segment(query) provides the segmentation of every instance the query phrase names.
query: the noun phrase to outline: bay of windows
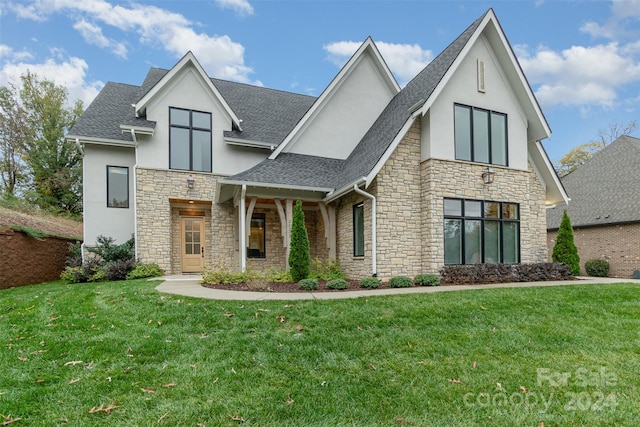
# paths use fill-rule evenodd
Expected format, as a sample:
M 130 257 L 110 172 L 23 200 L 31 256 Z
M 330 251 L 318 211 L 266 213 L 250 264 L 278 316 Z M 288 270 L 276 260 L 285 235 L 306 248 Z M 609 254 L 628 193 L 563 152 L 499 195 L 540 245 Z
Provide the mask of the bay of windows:
M 444 236 L 445 264 L 507 263 L 518 263 L 520 259 L 519 217 L 519 205 L 514 203 L 456 199 L 444 199 Z
M 170 169 L 177 169 L 204 172 L 212 172 L 212 134 L 211 113 L 202 112 L 184 109 L 170 107 L 169 111 L 170 133 L 169 139 L 170 151 Z
M 454 109 L 455 155 L 456 159 L 498 165 L 507 166 L 507 118 L 506 114 L 496 112 L 463 105 L 455 104 Z

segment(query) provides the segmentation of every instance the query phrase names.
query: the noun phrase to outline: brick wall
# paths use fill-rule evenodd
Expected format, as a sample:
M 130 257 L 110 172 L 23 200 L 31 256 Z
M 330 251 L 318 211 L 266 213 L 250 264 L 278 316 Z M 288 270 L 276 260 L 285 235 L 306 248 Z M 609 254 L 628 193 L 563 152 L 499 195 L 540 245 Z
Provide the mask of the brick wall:
M 581 268 L 581 274 L 586 275 L 584 267 L 585 262 L 591 259 L 606 259 L 610 265 L 610 277 L 630 278 L 635 270 L 640 270 L 640 222 L 632 224 L 621 224 L 606 226 L 574 228 L 574 240 L 579 252 Z M 547 232 L 548 260 L 551 261 L 551 255 L 556 242 L 557 230 Z
M 39 240 L 18 231 L 8 229 L 0 229 L 0 289 L 44 282 L 59 279 L 61 273 L 64 269 L 66 260 L 69 254 L 69 244 L 76 241 L 53 237 L 49 237 Z

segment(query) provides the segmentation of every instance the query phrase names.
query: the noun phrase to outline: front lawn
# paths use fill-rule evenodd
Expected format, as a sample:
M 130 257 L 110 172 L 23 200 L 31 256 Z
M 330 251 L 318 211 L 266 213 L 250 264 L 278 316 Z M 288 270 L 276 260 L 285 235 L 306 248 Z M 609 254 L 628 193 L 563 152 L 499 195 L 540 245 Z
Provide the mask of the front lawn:
M 439 426 L 450 425 L 479 426 L 636 425 L 640 400 L 640 286 L 632 284 L 594 285 L 467 291 L 322 301 L 287 301 L 244 302 L 200 300 L 156 293 L 157 282 L 137 281 L 71 285 L 58 282 L 0 291 L 0 422 L 15 425 L 231 426 L 235 425 L 302 426 Z

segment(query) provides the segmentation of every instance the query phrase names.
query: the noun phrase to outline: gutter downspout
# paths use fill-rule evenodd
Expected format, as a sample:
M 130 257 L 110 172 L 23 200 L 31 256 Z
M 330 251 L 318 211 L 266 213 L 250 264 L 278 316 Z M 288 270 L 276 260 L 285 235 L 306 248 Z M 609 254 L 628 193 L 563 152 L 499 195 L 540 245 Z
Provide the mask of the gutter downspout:
M 246 188 L 246 184 L 243 184 L 242 187 L 240 201 L 240 215 L 239 219 L 240 231 L 240 261 L 241 271 L 244 272 L 246 271 L 246 233 L 245 204 Z
M 135 163 L 133 169 L 133 203 L 134 225 L 134 256 L 137 263 L 138 260 L 138 239 L 137 216 L 137 178 L 138 156 L 138 142 L 133 128 L 130 131 L 134 143 Z
M 84 237 L 86 234 L 84 227 L 85 227 L 86 221 L 83 220 L 83 237 L 81 245 L 81 259 L 83 267 L 85 263 L 85 242 Z M 83 158 L 84 158 L 84 151 L 79 141 L 79 138 L 75 138 L 75 143 Z M 84 200 L 86 200 L 84 193 L 85 189 L 85 185 L 82 186 L 83 190 L 83 203 L 84 205 Z M 83 167 L 83 182 L 84 180 L 84 166 Z M 83 165 L 84 165 L 84 161 L 83 160 Z
M 371 199 L 372 205 L 372 277 L 377 277 L 377 223 L 376 219 L 377 215 L 376 210 L 376 203 L 377 201 L 375 196 L 360 189 L 357 183 L 355 183 L 353 189 L 355 192 L 364 196 Z

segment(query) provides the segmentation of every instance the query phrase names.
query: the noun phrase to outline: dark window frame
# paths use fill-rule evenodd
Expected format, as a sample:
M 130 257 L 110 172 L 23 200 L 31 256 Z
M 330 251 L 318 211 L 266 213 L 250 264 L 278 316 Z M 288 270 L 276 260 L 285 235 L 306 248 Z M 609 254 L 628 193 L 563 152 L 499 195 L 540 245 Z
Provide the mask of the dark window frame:
M 454 140 L 455 160 L 469 161 L 478 163 L 509 167 L 509 150 L 508 131 L 509 127 L 508 122 L 508 115 L 505 113 L 478 107 L 458 103 L 454 103 Z M 474 111 L 482 111 L 488 113 L 488 162 L 479 161 L 475 159 L 474 132 Z M 469 149 L 470 153 L 470 159 L 464 159 L 460 157 L 457 151 L 457 145 L 458 136 L 456 133 L 456 108 L 463 108 L 469 110 L 469 124 L 468 122 L 470 145 Z M 498 115 L 504 117 L 504 154 L 505 158 L 504 164 L 494 162 L 492 138 L 493 138 L 493 127 L 491 122 L 493 115 Z
M 353 234 L 353 257 L 364 257 L 365 253 L 364 234 L 364 202 L 360 202 L 353 205 L 352 209 L 353 215 L 352 214 Z M 361 218 L 362 218 L 360 227 L 357 228 L 356 218 L 357 212 L 361 212 Z M 358 250 L 359 249 L 358 241 L 358 234 L 360 234 L 361 242 L 361 254 Z
M 521 212 L 519 203 L 490 200 L 482 200 L 455 198 L 444 198 L 444 201 L 449 200 L 460 201 L 461 205 L 460 215 L 445 214 L 443 201 L 443 212 L 444 216 L 443 227 L 446 220 L 456 220 L 460 221 L 461 245 L 460 251 L 461 255 L 460 263 L 448 263 L 444 260 L 445 265 L 457 265 L 480 264 L 486 263 L 485 236 L 485 222 L 499 223 L 499 229 L 500 237 L 499 246 L 500 258 L 498 263 L 504 263 L 504 245 L 505 241 L 504 234 L 505 224 L 516 224 L 517 236 L 517 258 L 515 262 L 509 262 L 509 264 L 517 264 L 521 262 Z M 466 242 L 465 229 L 465 225 L 467 221 L 480 221 L 480 244 L 481 260 L 477 263 L 467 263 L 465 257 Z M 465 211 L 465 202 L 480 202 L 480 216 L 474 216 L 468 215 Z M 498 204 L 499 216 L 495 217 L 486 216 L 485 205 L 489 203 L 493 203 Z M 516 218 L 507 218 L 504 214 L 504 205 L 512 205 L 516 207 Z M 443 240 L 443 247 L 445 243 Z
M 175 107 L 169 107 L 168 119 L 169 127 L 169 169 L 178 170 L 185 170 L 189 171 L 211 173 L 213 164 L 213 129 L 212 116 L 211 112 L 201 111 Z M 188 143 L 189 147 L 189 152 L 188 156 L 189 162 L 189 168 L 185 169 L 176 167 L 173 166 L 171 152 L 172 154 L 172 136 L 171 128 L 184 129 L 189 130 L 189 139 Z M 208 132 L 209 134 L 209 144 L 211 157 L 209 170 L 198 170 L 194 169 L 193 160 L 193 131 Z M 171 122 L 171 114 L 172 110 L 177 110 L 189 112 L 189 126 L 173 124 Z M 209 117 L 209 128 L 198 127 L 193 125 L 193 113 L 207 114 Z
M 129 167 L 125 166 L 110 165 L 106 165 L 106 188 L 107 186 L 106 196 L 107 208 L 115 208 L 128 209 L 130 206 L 130 201 L 129 178 Z M 126 183 L 126 195 L 127 193 L 126 202 L 126 206 L 120 206 L 112 204 L 110 196 L 111 191 L 110 184 L 110 168 L 119 169 L 125 169 L 127 178 Z
M 266 221 L 266 217 L 265 213 L 253 213 L 250 222 L 250 228 L 251 224 L 254 220 L 263 220 L 263 233 L 262 237 L 264 246 L 264 252 L 257 255 L 250 254 L 250 250 L 247 251 L 247 258 L 256 259 L 265 259 L 266 257 L 267 242 L 266 237 L 266 228 L 267 226 Z

